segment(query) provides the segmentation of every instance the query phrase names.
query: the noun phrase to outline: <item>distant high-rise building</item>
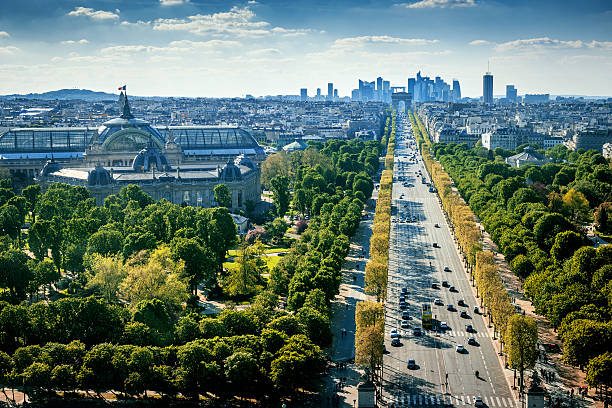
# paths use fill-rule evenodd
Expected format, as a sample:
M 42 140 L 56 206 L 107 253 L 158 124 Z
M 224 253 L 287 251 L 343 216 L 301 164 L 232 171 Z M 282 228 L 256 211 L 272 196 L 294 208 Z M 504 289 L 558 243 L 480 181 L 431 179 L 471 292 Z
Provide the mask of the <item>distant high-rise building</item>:
M 334 89 L 334 94 L 333 92 L 334 99 L 338 99 L 338 89 Z
M 493 96 L 493 75 L 489 72 L 487 72 L 483 77 L 483 103 L 490 104 L 494 103 Z
M 408 78 L 408 85 L 407 90 L 412 96 L 414 101 L 415 97 L 415 78 Z
M 453 100 L 458 101 L 461 99 L 461 91 L 460 84 L 458 80 L 453 80 L 452 85 Z
M 376 92 L 377 100 L 380 101 L 383 99 L 383 93 L 382 89 L 383 83 L 383 79 L 382 77 L 378 77 L 376 80 Z
M 515 102 L 517 99 L 517 90 L 514 85 L 506 85 L 506 99 L 510 102 Z
M 391 101 L 390 82 L 391 81 L 383 81 L 382 88 L 382 101 L 385 102 L 389 102 Z
M 334 91 L 333 83 L 328 83 L 328 88 L 327 97 L 329 100 L 333 99 L 333 89 Z
M 316 92 L 317 97 L 320 97 L 321 95 L 321 88 L 317 88 L 317 94 Z
M 301 88 L 300 91 L 300 97 L 302 101 L 304 101 L 308 99 L 307 92 L 307 88 Z
M 360 99 L 360 94 L 359 89 L 353 89 L 351 93 L 351 99 L 355 101 L 359 101 L 361 98 Z

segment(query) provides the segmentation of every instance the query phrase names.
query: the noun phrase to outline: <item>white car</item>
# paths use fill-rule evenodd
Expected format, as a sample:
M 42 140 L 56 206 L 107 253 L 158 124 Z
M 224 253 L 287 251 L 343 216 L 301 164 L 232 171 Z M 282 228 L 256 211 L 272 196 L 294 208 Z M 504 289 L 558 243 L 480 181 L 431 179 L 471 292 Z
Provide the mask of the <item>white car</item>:
M 447 322 L 443 321 L 440 324 L 440 329 L 445 330 L 449 329 L 448 328 Z

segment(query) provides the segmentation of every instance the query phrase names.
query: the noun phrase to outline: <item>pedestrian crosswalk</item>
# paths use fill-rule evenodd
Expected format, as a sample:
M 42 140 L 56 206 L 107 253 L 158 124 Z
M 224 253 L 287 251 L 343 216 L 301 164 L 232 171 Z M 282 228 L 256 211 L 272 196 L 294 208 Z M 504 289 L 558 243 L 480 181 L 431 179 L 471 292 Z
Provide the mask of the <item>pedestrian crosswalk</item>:
M 438 332 L 435 331 L 425 330 L 423 335 L 430 336 L 434 336 L 436 335 L 452 337 L 461 337 L 486 338 L 490 337 L 489 333 L 485 332 L 475 332 L 477 333 L 471 332 L 450 330 Z M 411 330 L 405 330 L 399 332 L 405 337 L 409 337 L 413 334 Z
M 455 395 L 449 394 L 445 395 L 427 394 L 411 394 L 400 391 L 391 395 L 389 402 L 394 404 L 396 407 L 429 405 L 434 406 L 473 406 L 475 401 L 476 396 L 468 395 Z M 485 396 L 481 396 L 486 407 L 499 408 L 516 408 L 516 404 L 511 397 Z

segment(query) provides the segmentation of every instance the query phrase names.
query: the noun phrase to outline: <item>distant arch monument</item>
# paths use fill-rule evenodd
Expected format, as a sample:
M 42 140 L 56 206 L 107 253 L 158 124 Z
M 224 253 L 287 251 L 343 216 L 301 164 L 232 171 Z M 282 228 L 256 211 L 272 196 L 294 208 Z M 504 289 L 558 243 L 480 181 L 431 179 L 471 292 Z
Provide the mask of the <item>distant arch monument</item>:
M 392 105 L 393 109 L 407 113 L 411 106 L 412 100 L 412 94 L 407 92 L 395 92 L 391 94 L 392 101 Z M 403 107 L 401 106 L 403 101 Z

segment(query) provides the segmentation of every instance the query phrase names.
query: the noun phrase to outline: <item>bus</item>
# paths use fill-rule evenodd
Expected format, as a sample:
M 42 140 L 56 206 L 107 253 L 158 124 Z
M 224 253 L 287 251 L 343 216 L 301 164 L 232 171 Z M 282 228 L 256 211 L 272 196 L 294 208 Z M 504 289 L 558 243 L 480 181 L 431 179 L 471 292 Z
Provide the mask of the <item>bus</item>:
M 432 314 L 431 305 L 427 303 L 422 305 L 422 319 L 421 317 L 423 328 L 426 329 L 432 329 Z

